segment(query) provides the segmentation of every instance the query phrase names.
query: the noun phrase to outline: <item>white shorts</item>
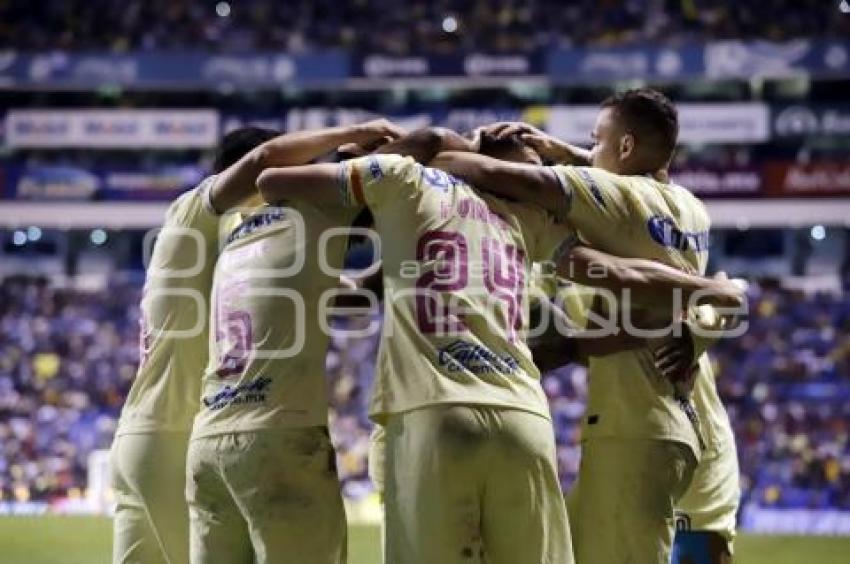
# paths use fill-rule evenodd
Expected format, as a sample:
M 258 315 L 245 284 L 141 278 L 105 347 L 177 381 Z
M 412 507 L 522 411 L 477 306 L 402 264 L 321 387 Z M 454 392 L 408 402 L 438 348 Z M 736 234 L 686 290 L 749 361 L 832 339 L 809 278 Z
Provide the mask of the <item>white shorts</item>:
M 438 405 L 389 416 L 386 427 L 385 489 L 384 494 L 386 522 L 385 553 L 387 562 L 393 564 L 573 564 L 573 558 L 565 505 L 557 476 L 554 436 L 551 422 L 538 415 L 519 410 L 469 405 Z
M 736 533 L 736 518 L 741 495 L 739 479 L 739 469 L 735 444 L 730 441 L 717 452 L 702 458 L 697 466 L 691 485 L 676 505 L 677 530 L 716 532 L 725 538 L 731 545 Z
M 189 523 L 188 510 L 184 495 L 186 458 L 189 432 L 151 432 L 153 433 L 123 434 L 116 436 L 111 451 L 112 486 L 117 504 L 113 524 L 113 564 L 149 564 L 153 563 L 182 564 L 189 560 Z
M 672 441 L 605 438 L 598 438 L 584 441 L 578 480 L 569 495 L 568 508 L 577 564 L 669 564 L 675 532 L 674 507 L 689 485 L 697 464 L 695 456 L 688 445 Z
M 312 564 L 337 564 L 346 562 L 347 525 L 335 463 L 335 453 L 325 427 L 278 429 L 233 433 L 193 439 L 189 447 L 186 494 L 189 504 L 191 532 L 191 560 L 192 564 L 275 563 L 308 562 Z

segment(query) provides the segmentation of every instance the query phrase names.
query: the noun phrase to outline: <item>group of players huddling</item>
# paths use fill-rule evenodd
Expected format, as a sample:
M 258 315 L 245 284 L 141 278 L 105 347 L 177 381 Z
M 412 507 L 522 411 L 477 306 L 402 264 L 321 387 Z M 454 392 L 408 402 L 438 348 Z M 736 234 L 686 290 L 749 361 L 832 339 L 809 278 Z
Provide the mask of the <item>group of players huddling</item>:
M 742 287 L 724 276 L 705 278 L 710 218 L 700 201 L 666 176 L 678 135 L 677 110 L 667 98 L 648 88 L 618 94 L 602 103 L 590 151 L 570 145 L 523 123 L 497 123 L 464 136 L 438 127 L 406 132 L 386 120 L 282 135 L 250 127 L 230 133 L 221 142 L 213 175 L 172 203 L 154 246 L 142 300 L 141 364 L 122 413 L 112 450 L 115 563 L 345 563 L 347 526 L 328 423 L 325 359 L 329 340 L 328 315 L 340 304 L 375 307 L 383 299 L 382 334 L 369 410 L 376 427 L 368 464 L 384 505 L 383 560 L 390 564 L 562 564 L 670 563 L 676 529 L 684 540 L 678 549 L 694 562 L 730 562 L 739 492 L 735 444 L 705 351 L 743 303 Z M 565 497 L 558 480 L 554 431 L 539 372 L 573 361 L 589 366 L 589 401 L 581 429 L 582 455 L 578 481 Z M 380 238 L 380 270 L 376 276 L 353 278 L 340 275 L 352 226 L 370 223 Z M 620 330 L 593 332 L 613 318 Z

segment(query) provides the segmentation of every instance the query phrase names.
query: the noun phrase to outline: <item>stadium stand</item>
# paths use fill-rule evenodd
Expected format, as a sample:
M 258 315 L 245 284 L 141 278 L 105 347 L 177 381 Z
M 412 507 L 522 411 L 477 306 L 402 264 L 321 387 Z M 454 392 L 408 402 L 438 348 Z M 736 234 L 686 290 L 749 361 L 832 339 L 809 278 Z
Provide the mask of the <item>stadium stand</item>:
M 821 0 L 775 0 L 770 3 L 771 17 L 764 17 L 765 3 L 755 0 L 721 3 L 692 0 L 583 0 L 566 3 L 554 1 L 478 0 L 471 2 L 455 0 L 405 2 L 405 11 L 389 0 L 342 3 L 330 0 L 283 2 L 259 0 L 215 4 L 180 0 L 129 1 L 125 2 L 51 0 L 35 3 L 20 0 L 0 2 L 0 44 L 30 51 L 106 49 L 116 52 L 138 49 L 151 51 L 189 48 L 215 52 L 278 49 L 294 52 L 336 48 L 401 55 L 420 52 L 445 53 L 461 49 L 500 52 L 526 52 L 549 45 L 612 46 L 662 40 L 671 43 L 720 39 L 761 39 L 779 41 L 803 37 L 840 37 L 850 32 L 850 21 L 835 16 L 829 2 Z
M 128 280 L 97 291 L 60 287 L 38 278 L 10 277 L 0 282 L 0 465 L 0 500 L 43 501 L 85 495 L 87 456 L 94 450 L 109 447 L 124 394 L 128 389 L 137 364 L 139 280 Z M 713 351 L 721 393 L 728 408 L 738 442 L 745 502 L 767 507 L 850 510 L 850 301 L 847 294 L 805 293 L 765 280 L 750 287 L 750 329 L 743 338 L 721 341 Z M 349 338 L 346 330 L 366 327 L 368 317 L 337 319 L 327 362 L 332 414 L 332 434 L 338 449 L 339 468 L 347 496 L 360 497 L 371 491 L 365 467 L 370 425 L 364 410 L 377 348 L 377 338 Z M 580 456 L 578 422 L 584 411 L 586 396 L 585 369 L 571 364 L 545 376 L 545 386 L 557 431 L 559 468 L 563 485 L 568 488 L 576 476 Z
M 353 123 L 383 114 L 409 128 L 430 124 L 466 131 L 494 121 L 526 121 L 576 143 L 586 143 L 600 100 L 637 83 L 656 86 L 683 108 L 681 143 L 672 165 L 672 178 L 705 199 L 713 217 L 711 272 L 722 269 L 751 280 L 749 332 L 737 339 L 723 340 L 711 351 L 720 390 L 736 435 L 742 478 L 741 531 L 850 534 L 850 210 L 850 14 L 840 14 L 839 0 L 572 0 L 407 0 L 200 1 L 196 0 L 0 0 L 0 513 L 55 512 L 108 512 L 108 498 L 88 503 L 87 492 L 108 490 L 108 452 L 121 408 L 138 365 L 138 308 L 143 280 L 145 230 L 158 224 L 168 201 L 209 173 L 212 150 L 222 134 L 248 123 L 285 131 Z M 336 318 L 327 362 L 332 431 L 345 496 L 377 507 L 365 466 L 371 425 L 366 413 L 378 339 L 351 338 L 345 330 L 365 327 L 370 318 Z M 586 368 L 570 364 L 543 377 L 556 429 L 559 472 L 564 489 L 573 485 L 581 456 L 579 425 L 587 400 Z M 140 130 L 159 134 L 137 145 Z M 764 519 L 756 523 L 746 515 L 754 507 Z M 82 121 L 83 109 L 98 115 Z

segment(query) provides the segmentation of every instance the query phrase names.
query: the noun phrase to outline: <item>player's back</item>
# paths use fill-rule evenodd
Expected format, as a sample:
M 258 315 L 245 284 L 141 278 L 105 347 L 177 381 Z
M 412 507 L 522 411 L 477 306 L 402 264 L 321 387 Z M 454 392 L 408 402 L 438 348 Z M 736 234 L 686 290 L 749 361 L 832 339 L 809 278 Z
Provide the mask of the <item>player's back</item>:
M 205 202 L 206 194 L 215 177 L 210 177 L 198 187 L 183 194 L 169 206 L 163 226 L 158 234 L 150 260 L 140 308 L 140 365 L 122 412 L 118 432 L 188 431 L 198 407 L 200 376 L 206 364 L 208 333 L 207 325 L 209 292 L 219 244 L 219 218 Z
M 548 258 L 566 234 L 542 210 L 480 194 L 461 181 L 439 171 L 396 156 L 382 156 L 352 161 L 347 174 L 354 199 L 362 199 L 372 210 L 382 242 L 386 310 L 371 410 L 379 419 L 385 415 L 442 403 L 477 404 L 523 409 L 549 418 L 547 403 L 539 383 L 539 375 L 523 337 L 527 328 L 528 282 L 532 261 Z
M 339 285 L 338 273 L 332 269 L 341 268 L 346 238 L 339 236 L 323 239 L 328 229 L 350 224 L 350 212 L 338 208 L 320 210 L 306 203 L 285 208 L 263 207 L 248 217 L 230 235 L 215 271 L 212 293 L 211 332 L 209 340 L 209 363 L 203 374 L 202 405 L 195 422 L 194 437 L 271 428 L 323 426 L 327 424 L 327 404 L 325 361 L 329 337 L 321 322 L 331 301 L 328 291 Z
M 554 167 L 562 182 L 572 188 L 572 200 L 568 220 L 576 230 L 580 240 L 591 246 L 614 255 L 652 259 L 694 273 L 704 273 L 708 257 L 708 237 L 710 221 L 702 203 L 683 187 L 658 182 L 647 176 L 620 176 L 597 169 L 578 167 Z M 656 371 L 649 349 L 638 349 L 590 359 L 589 402 L 583 430 L 583 437 L 659 438 L 679 441 L 690 445 L 698 458 L 707 439 L 702 425 L 698 432 L 675 396 L 672 385 Z M 621 304 L 621 321 L 629 332 L 628 319 L 633 327 L 646 327 L 637 319 L 625 317 L 631 312 L 631 304 Z M 659 304 L 659 310 L 669 312 L 672 304 Z
M 386 426 L 386 455 L 384 459 L 386 526 L 385 555 L 387 562 L 431 563 L 476 559 L 480 553 L 497 562 L 545 562 L 571 564 L 573 560 L 565 507 L 557 476 L 554 437 L 547 402 L 525 340 L 531 262 L 549 257 L 568 232 L 556 227 L 543 210 L 480 195 L 457 179 L 398 156 L 388 155 L 347 162 L 342 170 L 346 199 L 370 207 L 382 240 L 385 301 L 385 315 L 370 415 Z

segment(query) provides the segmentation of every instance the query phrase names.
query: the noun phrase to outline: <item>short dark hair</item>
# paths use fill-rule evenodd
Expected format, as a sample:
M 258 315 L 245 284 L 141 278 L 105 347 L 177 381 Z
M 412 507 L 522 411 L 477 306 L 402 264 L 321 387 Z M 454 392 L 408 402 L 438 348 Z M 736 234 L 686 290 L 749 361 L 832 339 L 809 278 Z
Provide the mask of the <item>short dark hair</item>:
M 217 174 L 228 168 L 257 146 L 279 135 L 275 130 L 248 126 L 235 129 L 229 132 L 222 138 L 216 151 L 213 167 L 213 172 Z
M 499 155 L 509 152 L 522 150 L 523 146 L 522 142 L 517 136 L 513 135 L 507 137 L 499 138 L 487 133 L 482 133 L 480 140 L 479 153 L 488 156 L 496 158 Z
M 611 96 L 602 102 L 601 107 L 614 109 L 628 131 L 638 139 L 647 141 L 651 150 L 651 154 L 657 156 L 653 161 L 657 160 L 657 169 L 668 163 L 673 155 L 677 141 L 679 129 L 677 109 L 670 99 L 660 92 L 650 88 L 640 88 L 628 90 Z
M 505 137 L 499 138 L 487 133 L 483 133 L 480 138 L 479 153 L 483 155 L 502 160 L 514 160 L 515 156 L 523 154 L 528 148 L 518 135 L 513 135 Z

